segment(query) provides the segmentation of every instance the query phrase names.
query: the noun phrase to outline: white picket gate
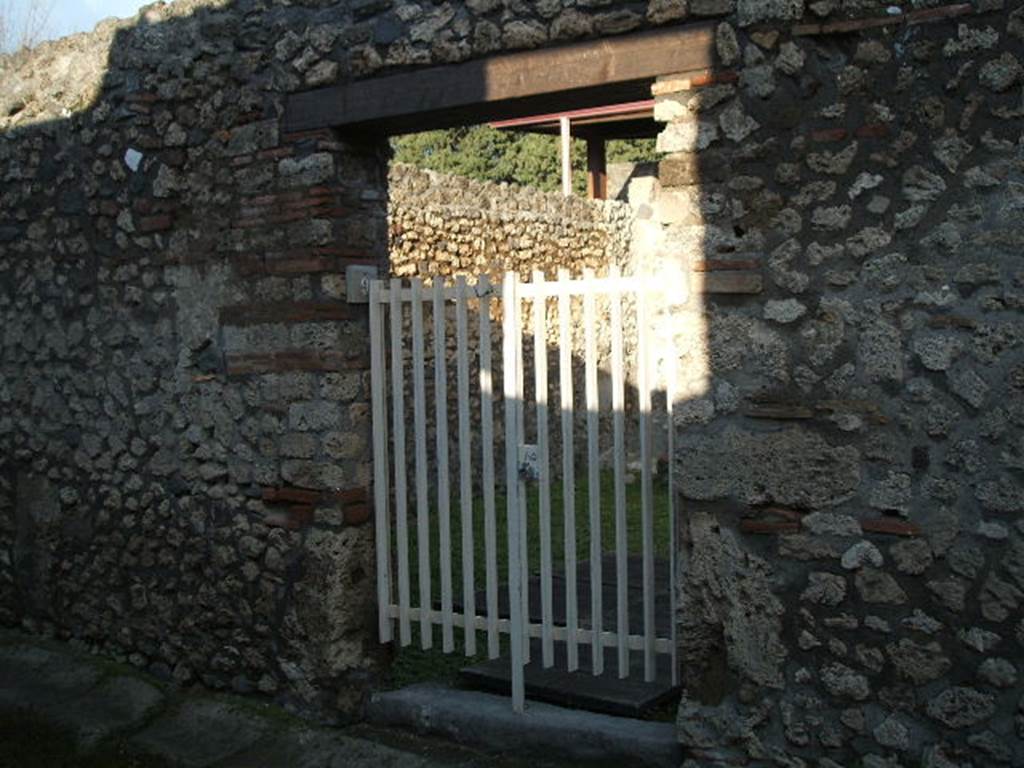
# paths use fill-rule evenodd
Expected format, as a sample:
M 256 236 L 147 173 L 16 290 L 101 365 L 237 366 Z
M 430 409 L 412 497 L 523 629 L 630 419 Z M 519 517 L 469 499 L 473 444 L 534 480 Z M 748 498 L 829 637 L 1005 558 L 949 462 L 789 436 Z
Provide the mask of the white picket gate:
M 451 285 L 438 278 L 428 288 L 420 279 L 375 281 L 370 286 L 371 356 L 379 634 L 382 643 L 397 639 L 403 647 L 412 643 L 412 626 L 418 622 L 421 647 L 432 647 L 434 626 L 440 626 L 443 651 L 454 652 L 456 628 L 460 628 L 467 657 L 477 654 L 477 631 L 485 633 L 488 657 L 500 656 L 500 635 L 509 636 L 513 709 L 524 709 L 524 666 L 530 659 L 530 638 L 539 638 L 543 666 L 554 664 L 554 643 L 565 643 L 568 672 L 579 669 L 579 646 L 591 645 L 591 672 L 604 674 L 604 648 L 616 648 L 618 676 L 629 676 L 631 652 L 642 652 L 645 680 L 654 681 L 657 655 L 671 656 L 672 682 L 677 683 L 675 623 L 676 599 L 675 520 L 671 473 L 668 481 L 669 581 L 669 632 L 656 633 L 652 394 L 655 390 L 648 318 L 648 285 L 643 278 L 622 276 L 613 267 L 608 276 L 571 279 L 562 271 L 554 282 L 537 273 L 525 284 L 513 272 L 506 275 L 499 294 L 485 277 L 472 285 L 460 276 Z M 624 303 L 629 305 L 635 331 L 635 380 L 640 460 L 643 630 L 630 633 L 628 598 L 628 514 L 626 498 Z M 609 338 L 614 489 L 616 616 L 615 628 L 604 626 L 599 438 L 600 416 L 598 339 Z M 565 594 L 562 622 L 555 622 L 551 583 L 557 567 L 552 553 L 552 468 L 548 365 L 548 347 L 557 348 L 561 483 Z M 586 457 L 590 596 L 590 625 L 581 627 L 577 573 L 576 462 Z M 527 494 L 531 483 L 537 483 L 541 621 L 530 621 Z M 583 304 L 584 385 L 582 399 L 574 395 L 572 308 L 574 299 Z M 501 303 L 503 398 L 494 391 L 491 313 L 497 302 Z M 462 572 L 461 601 L 456 603 L 452 574 L 452 500 L 457 498 Z M 495 403 L 503 403 L 505 485 L 495 485 Z M 528 402 L 523 347 L 523 307 L 532 303 L 532 394 Z M 474 523 L 482 516 L 484 542 L 484 599 L 478 607 Z M 457 495 L 450 489 L 449 408 L 457 410 Z M 449 397 L 449 319 L 454 304 L 455 398 Z M 433 329 L 433 364 L 426 364 L 424 308 L 429 307 Z M 499 523 L 507 534 L 507 573 L 499 574 Z M 585 450 L 575 450 L 578 408 L 585 408 Z M 413 602 L 410 552 L 412 528 L 415 532 L 417 600 Z M 499 578 L 507 579 L 508 617 L 499 616 Z M 552 301 L 557 319 L 557 343 L 551 344 L 548 327 Z M 470 350 L 470 315 L 475 308 L 478 350 Z M 435 602 L 431 567 L 439 568 L 440 600 Z M 526 409 L 531 408 L 533 440 L 526 439 Z M 410 520 L 410 464 L 413 472 L 414 519 Z M 669 426 L 664 441 L 671 457 L 673 429 Z M 428 408 L 434 406 L 433 435 L 428 434 Z M 432 367 L 433 397 L 428 399 L 427 370 Z M 412 403 L 412 435 L 407 433 L 410 388 Z M 496 498 L 504 490 L 504 510 L 497 509 Z M 473 450 L 473 425 L 479 430 L 477 450 Z M 432 548 L 431 529 L 436 528 L 439 546 Z M 477 380 L 469 381 L 472 366 L 479 368 Z M 671 383 L 675 372 L 669 369 L 662 378 Z M 664 397 L 670 408 L 674 396 L 669 390 Z M 670 367 L 677 355 L 663 354 Z

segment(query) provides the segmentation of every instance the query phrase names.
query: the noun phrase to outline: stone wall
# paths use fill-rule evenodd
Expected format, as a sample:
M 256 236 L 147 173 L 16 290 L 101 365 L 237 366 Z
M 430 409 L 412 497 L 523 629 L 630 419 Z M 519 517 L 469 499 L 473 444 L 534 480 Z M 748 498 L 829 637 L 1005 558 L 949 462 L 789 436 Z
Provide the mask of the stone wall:
M 628 270 L 633 212 L 627 205 L 609 201 L 591 201 L 516 185 L 488 183 L 419 169 L 401 164 L 392 164 L 389 176 L 389 262 L 392 275 L 402 277 L 464 274 L 471 279 L 487 274 L 496 285 L 506 271 L 515 270 L 526 281 L 535 269 L 543 272 L 552 280 L 561 268 L 578 278 L 587 267 L 603 275 L 613 263 Z
M 683 602 L 680 634 L 687 691 L 679 712 L 679 731 L 693 758 L 686 765 L 956 766 L 1016 764 L 1024 761 L 1024 689 L 1019 681 L 1024 650 L 1024 497 L 1020 456 L 1024 438 L 1021 379 L 1024 368 L 1024 229 L 1023 8 L 997 2 L 971 7 L 938 8 L 898 19 L 864 8 L 863 19 L 838 26 L 766 29 L 735 21 L 718 26 L 716 48 L 724 66 L 712 84 L 696 89 L 684 78 L 664 78 L 655 86 L 657 119 L 662 120 L 660 181 L 630 189 L 650 211 L 646 226 L 677 246 L 661 258 L 688 267 L 691 289 L 664 322 L 662 333 L 680 335 L 702 317 L 706 325 L 707 381 L 681 383 L 688 396 L 675 409 L 679 440 L 675 472 L 685 500 Z
M 344 304 L 344 266 L 386 258 L 386 146 L 351 143 L 329 131 L 286 136 L 279 123 L 287 93 L 392 68 L 430 65 L 700 17 L 719 18 L 715 82 L 695 90 L 689 77 L 667 78 L 657 86 L 663 160 L 634 234 L 638 263 L 664 277 L 661 338 L 680 345 L 677 473 L 685 499 L 681 636 L 687 690 L 678 724 L 693 767 L 718 764 L 966 766 L 1021 763 L 1024 737 L 1022 447 L 1022 47 L 1024 12 L 1019 1 L 981 0 L 960 7 L 911 2 L 902 16 L 877 0 L 656 0 L 621 3 L 467 1 L 422 5 L 396 0 L 302 3 L 182 0 L 18 58 L 0 61 L 0 618 L 182 680 L 271 694 L 295 707 L 355 714 L 376 668 L 371 530 L 363 525 L 368 477 L 365 310 Z
M 0 404 L 0 620 L 64 639 L 179 681 L 270 694 L 294 708 L 354 717 L 377 667 L 371 533 L 365 521 L 369 472 L 366 309 L 345 304 L 344 268 L 353 263 L 384 264 L 387 250 L 386 142 L 351 142 L 329 131 L 285 135 L 279 122 L 289 93 L 391 69 L 448 62 L 669 22 L 685 15 L 685 3 L 660 1 L 589 7 L 470 1 L 424 6 L 399 0 L 299 3 L 250 0 L 178 0 L 18 56 L 0 58 Z

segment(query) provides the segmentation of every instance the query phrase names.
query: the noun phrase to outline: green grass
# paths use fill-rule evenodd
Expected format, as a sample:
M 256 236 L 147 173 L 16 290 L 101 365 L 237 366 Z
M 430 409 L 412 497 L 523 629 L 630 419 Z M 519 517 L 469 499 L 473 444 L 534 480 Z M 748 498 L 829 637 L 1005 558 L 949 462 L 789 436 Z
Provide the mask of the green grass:
M 398 649 L 388 675 L 387 686 L 398 687 L 429 680 L 454 683 L 461 667 L 486 659 L 486 635 L 477 632 L 477 655 L 466 658 L 463 629 L 455 627 L 455 652 L 445 655 L 441 650 L 441 627 L 433 627 L 433 648 L 425 651 L 421 648 L 418 622 L 412 626 L 412 645 Z M 663 472 L 655 476 L 653 486 L 655 557 L 668 558 L 670 549 L 667 475 Z M 551 483 L 551 536 L 552 558 L 556 573 L 561 573 L 565 563 L 564 506 L 565 489 L 562 483 Z M 602 551 L 607 554 L 615 551 L 615 493 L 613 472 L 601 472 L 600 493 Z M 589 489 L 587 481 L 575 483 L 576 551 L 577 564 L 590 559 Z M 453 592 L 457 602 L 461 596 L 464 565 L 462 554 L 462 517 L 457 488 L 451 500 L 451 551 Z M 627 550 L 631 554 L 642 554 L 641 486 L 638 475 L 636 481 L 626 485 Z M 537 575 L 540 571 L 541 533 L 539 522 L 539 486 L 530 482 L 527 503 L 527 543 L 530 572 Z M 473 513 L 474 572 L 477 591 L 486 586 L 484 513 L 482 498 L 475 498 Z M 496 489 L 496 544 L 499 584 L 507 584 L 508 544 L 505 513 L 506 499 L 502 489 Z M 432 597 L 436 605 L 441 597 L 439 527 L 435 497 L 429 511 L 430 528 L 429 532 Z M 417 537 L 415 503 L 409 502 L 409 539 L 410 601 L 413 606 L 419 605 L 418 566 L 419 543 Z M 507 651 L 507 637 L 502 636 L 502 654 Z M 477 604 L 477 612 L 482 613 L 486 608 Z
M 20 710 L 0 712 L 0 768 L 168 768 L 168 764 L 163 760 L 134 751 L 122 741 L 115 739 L 107 740 L 90 750 L 82 751 L 77 748 L 74 737 L 67 731 L 55 726 L 31 712 Z

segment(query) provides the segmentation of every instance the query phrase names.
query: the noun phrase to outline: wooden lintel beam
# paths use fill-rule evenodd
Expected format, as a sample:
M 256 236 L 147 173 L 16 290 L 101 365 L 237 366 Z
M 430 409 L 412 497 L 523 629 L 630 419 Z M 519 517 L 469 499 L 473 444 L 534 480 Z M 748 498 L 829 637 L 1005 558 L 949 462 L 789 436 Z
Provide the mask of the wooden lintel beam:
M 350 127 L 394 133 L 441 128 L 539 113 L 544 104 L 551 104 L 551 112 L 650 97 L 649 85 L 656 77 L 672 73 L 712 69 L 715 61 L 714 23 L 699 23 L 551 48 L 506 54 L 468 62 L 367 79 L 290 95 L 284 115 L 285 130 L 291 132 L 328 127 Z

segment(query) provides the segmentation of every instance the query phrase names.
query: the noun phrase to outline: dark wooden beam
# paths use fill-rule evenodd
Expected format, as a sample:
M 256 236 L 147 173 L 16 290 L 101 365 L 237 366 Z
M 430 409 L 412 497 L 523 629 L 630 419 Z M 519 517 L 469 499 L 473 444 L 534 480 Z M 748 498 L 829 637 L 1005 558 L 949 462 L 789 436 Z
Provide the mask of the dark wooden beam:
M 714 68 L 714 23 L 701 23 L 538 50 L 499 55 L 485 59 L 363 80 L 290 95 L 284 115 L 284 129 L 290 132 L 329 127 L 342 127 L 388 133 L 421 131 L 632 100 L 650 98 L 650 85 L 657 76 Z
M 588 175 L 588 199 L 607 200 L 607 174 L 606 145 L 603 139 L 587 139 Z

